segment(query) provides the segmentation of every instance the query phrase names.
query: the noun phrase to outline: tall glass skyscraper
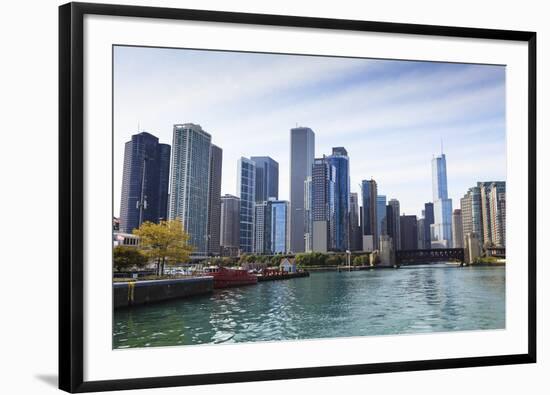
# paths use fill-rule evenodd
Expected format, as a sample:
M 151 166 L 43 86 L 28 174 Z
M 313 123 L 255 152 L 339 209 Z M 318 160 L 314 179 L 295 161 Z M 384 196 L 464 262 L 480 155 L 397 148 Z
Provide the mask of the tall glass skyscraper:
M 169 218 L 174 219 L 178 218 L 182 220 L 184 229 L 190 236 L 189 242 L 194 248 L 193 255 L 200 256 L 206 256 L 208 249 L 208 209 L 211 139 L 211 135 L 202 129 L 200 125 L 188 123 L 174 125 L 173 131 L 171 185 L 169 212 Z
M 315 134 L 310 128 L 304 127 L 291 128 L 290 135 L 290 203 L 291 210 L 290 219 L 290 250 L 295 253 L 305 252 L 305 232 L 304 187 L 305 180 L 312 175 L 312 169 L 315 152 Z
M 312 229 L 312 251 L 317 252 L 326 252 L 334 249 L 334 232 L 335 200 L 334 194 L 335 188 L 336 169 L 324 158 L 319 158 L 314 160 L 312 171 L 312 182 L 311 189 L 312 200 L 311 207 Z
M 255 204 L 254 227 L 254 241 L 253 252 L 256 254 L 271 254 L 271 218 L 270 205 L 268 201 L 263 201 Z
M 394 250 L 397 251 L 402 249 L 401 239 L 400 216 L 400 202 L 396 199 L 390 199 L 388 203 L 386 215 L 386 221 L 388 229 L 388 234 L 392 239 Z
M 249 253 L 253 252 L 254 236 L 254 221 L 255 199 L 255 163 L 249 159 L 243 157 L 238 160 L 237 183 L 237 189 L 240 196 L 240 248 L 242 253 Z
M 447 248 L 452 246 L 452 200 L 448 198 L 447 185 L 446 158 L 444 153 L 432 159 L 432 182 L 434 206 L 434 217 L 433 232 L 432 247 L 437 248 Z
M 147 132 L 141 132 L 133 136 L 125 145 L 121 197 L 120 220 L 120 231 L 130 233 L 145 221 L 156 222 L 167 217 L 168 190 L 170 157 L 170 144 L 159 144 L 158 138 Z
M 289 234 L 288 230 L 289 216 L 289 202 L 287 201 L 273 200 L 268 202 L 271 214 L 270 223 L 271 227 L 270 234 L 271 239 L 270 244 L 272 254 L 285 253 L 289 252 Z
M 257 156 L 259 157 L 252 156 L 250 159 L 254 162 L 256 167 L 255 194 L 255 201 L 259 203 L 266 201 L 270 198 L 278 199 L 279 168 L 279 163 L 268 156 Z
M 431 249 L 431 240 L 432 226 L 434 223 L 434 208 L 433 203 L 427 202 L 424 206 L 424 219 L 425 217 L 423 233 L 424 231 L 424 249 Z
M 326 161 L 334 167 L 336 175 L 335 182 L 335 208 L 334 231 L 334 251 L 345 251 L 349 249 L 349 223 L 350 201 L 350 170 L 348 153 L 344 147 L 334 147 L 332 150 L 332 155 L 326 157 Z
M 380 236 L 386 232 L 383 228 L 383 224 L 385 223 L 386 211 L 386 196 L 384 195 L 377 195 L 376 205 L 377 209 L 377 231 L 378 241 L 380 238 Z
M 372 180 L 363 180 L 361 186 L 363 214 L 362 222 L 363 240 L 363 250 L 368 251 L 377 249 L 378 243 L 378 236 L 377 228 L 378 224 L 377 219 L 377 182 L 371 179 Z
M 362 235 L 361 228 L 359 224 L 360 213 L 359 206 L 359 199 L 357 193 L 350 193 L 350 251 L 358 251 L 362 250 Z
M 221 197 L 220 245 L 222 255 L 227 256 L 237 256 L 240 244 L 240 200 L 238 197 L 227 194 Z
M 223 152 L 221 148 L 215 145 L 211 145 L 209 184 L 209 196 L 208 219 L 208 253 L 212 255 L 220 255 L 220 229 L 221 207 L 221 185 Z

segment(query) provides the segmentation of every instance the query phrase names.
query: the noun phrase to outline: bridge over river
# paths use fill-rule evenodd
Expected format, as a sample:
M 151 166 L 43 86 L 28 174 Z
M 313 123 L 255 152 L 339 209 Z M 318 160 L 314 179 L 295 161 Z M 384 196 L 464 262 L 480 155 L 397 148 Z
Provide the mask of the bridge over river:
M 420 263 L 432 263 L 446 261 L 458 261 L 462 264 L 464 264 L 464 248 L 445 248 L 441 249 L 431 249 L 409 250 L 401 250 L 396 252 L 396 265 L 404 265 Z

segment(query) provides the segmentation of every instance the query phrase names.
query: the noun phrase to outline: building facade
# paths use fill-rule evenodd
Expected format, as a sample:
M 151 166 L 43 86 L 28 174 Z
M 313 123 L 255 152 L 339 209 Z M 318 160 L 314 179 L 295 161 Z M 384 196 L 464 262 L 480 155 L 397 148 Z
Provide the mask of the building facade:
M 257 203 L 260 203 L 269 200 L 269 198 L 273 198 L 278 199 L 279 177 L 279 164 L 269 156 L 253 156 L 249 159 L 254 162 L 256 167 L 255 192 L 255 199 Z
M 290 243 L 289 232 L 289 227 L 290 205 L 288 201 L 274 200 L 268 202 L 270 213 L 270 254 L 283 254 L 289 252 Z
M 158 138 L 147 132 L 142 132 L 132 136 L 130 141 L 125 144 L 121 196 L 121 201 L 119 223 L 119 228 L 121 232 L 131 233 L 136 228 L 146 221 L 158 223 L 162 219 L 167 219 L 168 190 L 170 158 L 170 144 L 160 144 Z
M 493 244 L 498 247 L 506 247 L 506 197 L 505 188 L 500 188 L 496 185 L 491 189 L 490 196 L 491 226 L 492 228 Z
M 362 234 L 360 225 L 359 221 L 360 217 L 359 202 L 359 198 L 357 193 L 350 193 L 350 251 L 358 251 L 362 250 Z
M 249 159 L 242 157 L 238 160 L 237 173 L 237 188 L 240 199 L 240 249 L 241 253 L 252 253 L 254 246 L 254 228 L 255 194 L 255 163 Z
M 317 252 L 323 252 L 332 251 L 335 247 L 334 238 L 335 194 L 335 187 L 336 169 L 324 158 L 319 158 L 314 160 L 312 171 L 312 200 L 311 207 L 312 215 L 312 251 Z
M 482 238 L 482 246 L 497 246 L 497 237 L 498 239 L 498 243 L 501 243 L 502 227 L 500 225 L 497 201 L 499 196 L 500 195 L 505 193 L 505 182 L 501 181 L 489 181 L 485 182 L 478 182 L 477 185 L 480 189 L 481 201 L 481 210 L 483 231 Z M 496 226 L 498 222 L 500 226 Z M 498 231 L 499 236 L 496 235 Z
M 267 200 L 260 203 L 255 203 L 254 228 L 254 235 L 253 252 L 256 254 L 271 254 L 271 218 L 270 207 Z
M 290 132 L 290 203 L 291 210 L 290 219 L 290 250 L 295 253 L 305 252 L 305 229 L 304 206 L 304 183 L 308 177 L 312 176 L 312 168 L 314 160 L 315 150 L 315 134 L 310 128 L 304 127 L 292 128 Z
M 208 226 L 207 230 L 208 240 L 208 255 L 220 255 L 220 231 L 221 209 L 221 189 L 222 167 L 223 152 L 221 148 L 215 145 L 211 145 L 209 180 L 209 195 L 208 218 Z
M 385 225 L 386 209 L 387 200 L 385 195 L 377 195 L 376 203 L 377 211 L 377 236 L 379 240 L 381 235 L 386 234 L 386 230 L 384 228 Z
M 371 179 L 372 180 L 363 180 L 361 184 L 361 189 L 363 213 L 362 223 L 363 245 L 363 251 L 372 251 L 378 249 L 378 239 L 377 228 L 378 224 L 377 219 L 377 185 L 376 181 Z
M 396 199 L 390 199 L 387 206 L 386 216 L 387 234 L 392 238 L 394 245 L 394 250 L 397 251 L 401 250 L 401 241 L 400 218 L 400 202 Z
M 444 153 L 432 159 L 432 183 L 433 193 L 434 215 L 434 220 L 432 238 L 432 248 L 446 248 L 452 246 L 452 200 L 448 198 L 447 185 L 446 158 Z
M 417 219 L 416 215 L 401 215 L 400 218 L 400 226 L 401 248 L 403 250 L 414 250 L 418 249 L 418 245 L 417 240 L 418 240 Z
M 202 129 L 200 125 L 189 123 L 174 125 L 173 130 L 170 201 L 169 206 L 169 219 L 181 218 L 184 229 L 190 236 L 189 242 L 194 248 L 192 255 L 199 256 L 206 256 L 208 249 L 208 213 L 211 135 Z
M 461 209 L 454 209 L 452 217 L 452 241 L 453 239 L 452 248 L 463 248 L 464 244 L 463 227 L 462 218 L 462 214 Z
M 334 239 L 334 250 L 344 252 L 349 249 L 349 227 L 350 197 L 350 170 L 348 153 L 344 147 L 334 147 L 332 150 L 332 155 L 326 157 L 326 161 L 335 168 L 335 194 Z
M 225 256 L 237 256 L 239 251 L 240 243 L 240 199 L 236 196 L 227 194 L 221 197 L 221 210 L 220 233 L 220 244 L 221 254 Z
M 424 204 L 424 226 L 423 230 L 424 234 L 424 249 L 431 249 L 432 232 L 434 221 L 434 208 L 433 203 L 429 202 Z
M 426 249 L 425 236 L 424 232 L 425 228 L 425 218 L 419 218 L 417 221 L 417 248 L 420 249 Z

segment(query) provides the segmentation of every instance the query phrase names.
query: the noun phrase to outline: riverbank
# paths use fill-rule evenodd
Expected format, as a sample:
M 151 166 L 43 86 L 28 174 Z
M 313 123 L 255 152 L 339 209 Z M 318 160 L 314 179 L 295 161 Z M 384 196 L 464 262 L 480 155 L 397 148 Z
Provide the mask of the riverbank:
M 113 282 L 113 307 L 116 309 L 138 305 L 154 303 L 174 299 L 186 298 L 187 297 L 207 294 L 213 292 L 213 277 L 209 276 L 193 277 L 154 280 L 132 281 L 121 281 Z

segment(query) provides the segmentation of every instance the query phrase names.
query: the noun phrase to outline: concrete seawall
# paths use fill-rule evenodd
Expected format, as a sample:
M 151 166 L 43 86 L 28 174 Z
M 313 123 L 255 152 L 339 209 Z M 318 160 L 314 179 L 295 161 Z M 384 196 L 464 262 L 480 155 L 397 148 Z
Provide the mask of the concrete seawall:
M 174 279 L 113 283 L 113 304 L 115 309 L 131 306 L 158 302 L 166 300 L 211 293 L 213 290 L 213 277 L 209 276 L 201 277 Z

